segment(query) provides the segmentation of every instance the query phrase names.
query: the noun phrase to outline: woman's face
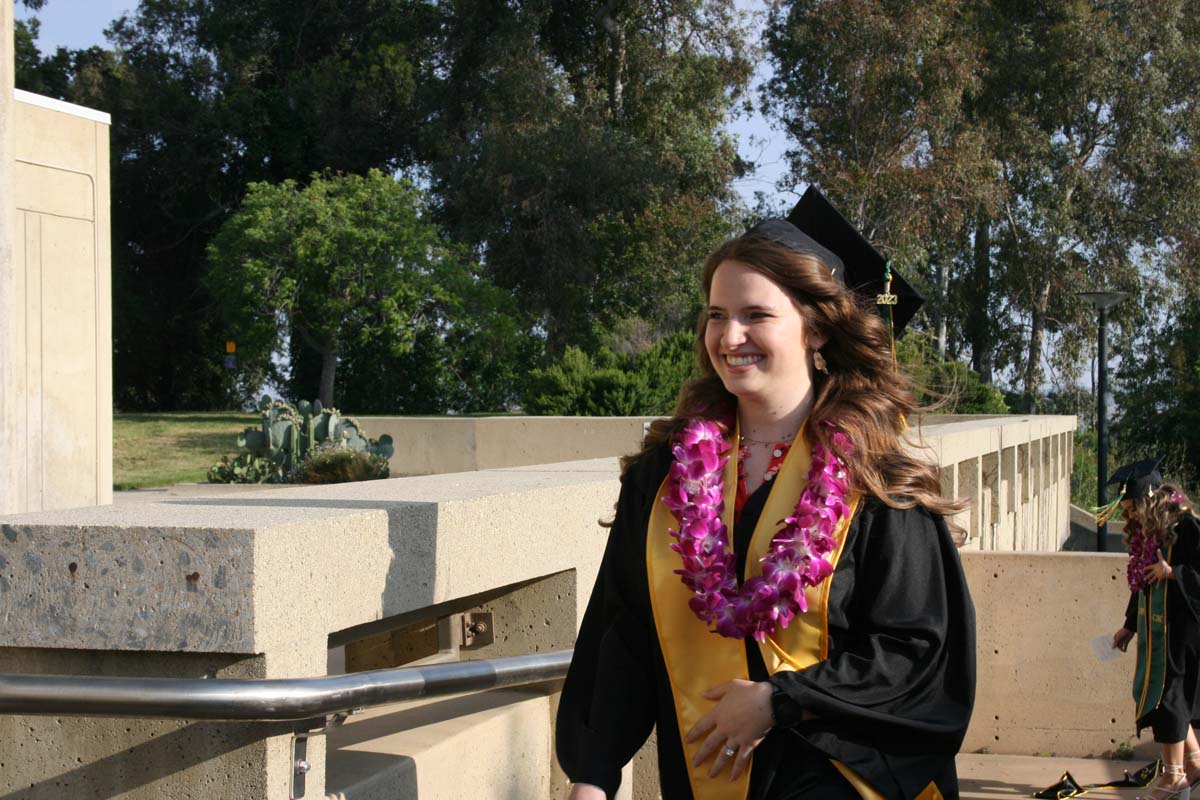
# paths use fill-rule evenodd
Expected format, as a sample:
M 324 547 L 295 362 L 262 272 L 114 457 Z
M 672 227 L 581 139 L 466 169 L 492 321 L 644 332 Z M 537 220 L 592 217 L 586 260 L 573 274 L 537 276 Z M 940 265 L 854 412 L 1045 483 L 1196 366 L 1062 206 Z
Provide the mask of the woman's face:
M 809 348 L 818 348 L 822 343 L 807 335 L 805 323 L 796 303 L 781 286 L 765 275 L 739 261 L 725 261 L 720 264 L 713 275 L 707 309 L 708 319 L 705 331 L 705 345 L 709 358 L 727 390 L 740 398 L 764 399 L 774 403 L 799 402 L 811 384 L 811 357 Z
M 1136 521 L 1138 516 L 1135 503 L 1131 500 L 1122 500 L 1120 504 L 1123 520 L 1129 522 Z

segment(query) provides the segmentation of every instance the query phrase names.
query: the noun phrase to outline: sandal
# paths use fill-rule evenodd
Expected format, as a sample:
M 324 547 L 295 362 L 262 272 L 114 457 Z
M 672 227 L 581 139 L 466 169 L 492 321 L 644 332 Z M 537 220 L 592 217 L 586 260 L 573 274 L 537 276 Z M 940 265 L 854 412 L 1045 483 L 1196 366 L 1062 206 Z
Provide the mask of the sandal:
M 1165 764 L 1159 780 L 1168 779 L 1172 786 L 1157 786 L 1151 787 L 1148 796 L 1139 795 L 1135 800 L 1190 800 L 1191 786 L 1187 780 L 1185 771 L 1182 765 L 1176 764 Z M 1196 755 L 1200 759 L 1200 752 Z
M 1190 781 L 1190 787 L 1194 793 L 1200 786 L 1200 750 L 1196 750 L 1185 754 L 1185 765 L 1195 767 L 1198 772 L 1196 779 Z

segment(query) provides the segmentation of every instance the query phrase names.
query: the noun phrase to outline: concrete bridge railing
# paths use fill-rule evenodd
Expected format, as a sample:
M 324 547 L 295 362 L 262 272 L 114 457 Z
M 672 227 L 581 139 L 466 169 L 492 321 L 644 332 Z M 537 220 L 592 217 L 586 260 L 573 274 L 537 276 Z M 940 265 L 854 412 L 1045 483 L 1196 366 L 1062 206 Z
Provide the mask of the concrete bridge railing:
M 302 677 L 410 663 L 543 652 L 571 646 L 603 549 L 605 534 L 596 521 L 610 517 L 618 486 L 614 458 L 323 487 L 305 487 L 0 517 L 0 673 L 191 677 Z M 981 697 L 968 746 L 1012 753 L 1048 748 L 1047 731 L 1070 719 L 1075 751 L 1099 753 L 1127 735 L 1123 663 L 1090 665 L 1086 641 L 1064 654 L 1063 642 L 1108 631 L 1121 620 L 1120 557 L 1067 554 L 966 552 L 964 556 L 980 616 Z M 309 741 L 306 797 L 455 797 L 559 797 L 566 784 L 552 763 L 550 730 L 556 698 L 544 690 L 515 689 L 435 702 L 388 707 L 358 716 L 334 734 Z M 0 715 L 0 741 L 6 742 L 0 796 L 29 798 L 74 796 L 287 798 L 292 770 L 292 728 L 271 723 L 232 723 Z M 985 463 L 992 452 L 999 468 L 994 486 L 981 476 L 979 493 L 1010 491 L 1015 532 L 1023 514 L 1034 526 L 1062 488 L 1061 463 L 1069 464 L 1069 418 L 1028 418 L 1023 422 L 953 421 L 923 427 L 926 443 L 943 458 L 943 475 L 987 475 Z M 491 612 L 494 642 L 475 647 L 463 646 L 459 615 Z M 994 547 L 1033 542 L 1051 549 L 1066 533 L 1062 530 L 987 540 Z M 1034 479 L 1023 478 L 1022 465 L 1049 463 Z M 1004 457 L 1011 448 L 1012 479 L 1005 484 Z M 1029 699 L 1029 712 L 1018 713 L 1020 696 Z

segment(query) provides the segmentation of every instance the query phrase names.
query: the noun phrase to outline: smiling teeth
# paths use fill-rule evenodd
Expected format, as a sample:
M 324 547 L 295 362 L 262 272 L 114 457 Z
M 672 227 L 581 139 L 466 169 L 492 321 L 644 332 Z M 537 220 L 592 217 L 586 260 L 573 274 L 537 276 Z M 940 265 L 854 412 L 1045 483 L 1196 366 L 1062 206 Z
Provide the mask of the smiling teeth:
M 733 356 L 726 355 L 725 359 L 728 364 L 732 366 L 743 366 L 752 364 L 761 360 L 763 356 L 759 355 Z

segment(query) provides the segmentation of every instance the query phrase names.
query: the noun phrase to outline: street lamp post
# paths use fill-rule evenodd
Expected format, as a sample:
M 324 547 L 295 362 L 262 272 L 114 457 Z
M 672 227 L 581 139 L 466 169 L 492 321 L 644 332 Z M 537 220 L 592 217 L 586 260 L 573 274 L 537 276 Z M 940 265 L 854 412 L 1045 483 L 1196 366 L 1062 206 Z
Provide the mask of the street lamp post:
M 1098 312 L 1098 353 L 1097 398 L 1097 471 L 1098 485 L 1097 489 L 1098 505 L 1102 507 L 1108 504 L 1107 491 L 1107 483 L 1108 437 L 1106 415 L 1107 369 L 1106 311 L 1127 298 L 1130 294 L 1123 292 L 1092 291 L 1076 293 Z M 1106 551 L 1107 529 L 1107 522 L 1097 524 L 1097 551 L 1102 552 Z

